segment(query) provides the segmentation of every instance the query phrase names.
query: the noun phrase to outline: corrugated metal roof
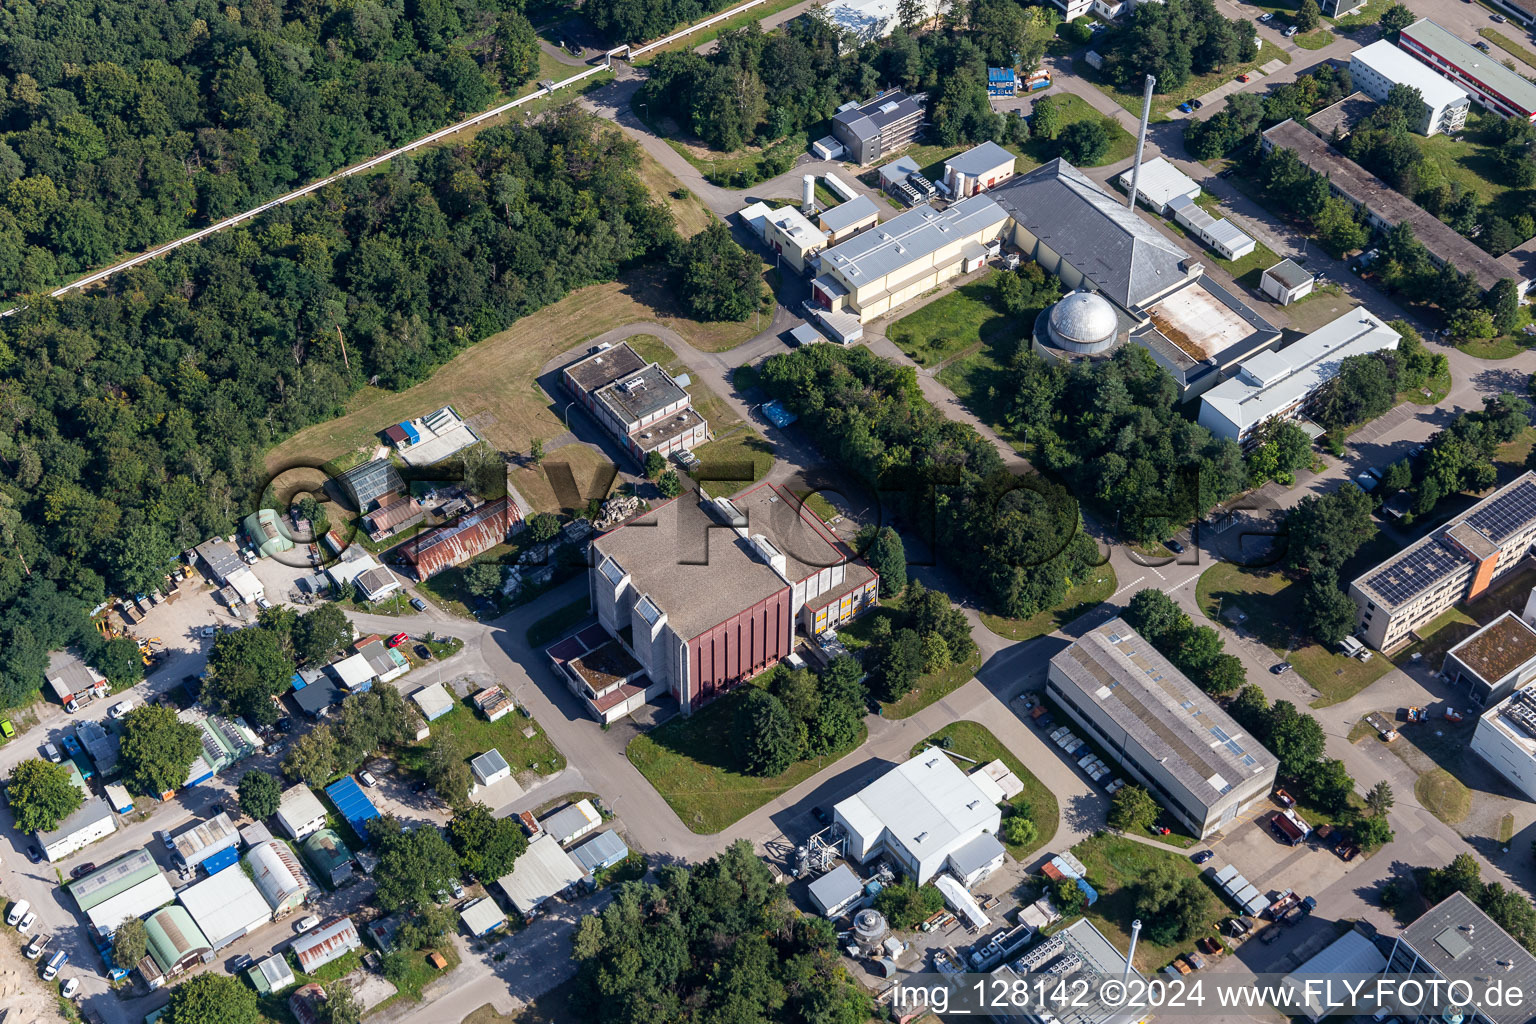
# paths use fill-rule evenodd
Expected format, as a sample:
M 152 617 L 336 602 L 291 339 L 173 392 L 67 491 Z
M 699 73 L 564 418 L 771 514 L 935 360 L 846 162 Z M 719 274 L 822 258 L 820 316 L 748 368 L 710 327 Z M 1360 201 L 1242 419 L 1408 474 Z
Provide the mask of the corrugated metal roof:
M 350 918 L 341 918 L 323 925 L 312 932 L 295 940 L 291 948 L 299 961 L 301 970 L 307 973 L 313 973 L 314 969 L 340 957 L 360 946 L 357 930 Z
M 822 268 L 836 271 L 855 287 L 878 281 L 899 270 L 929 257 L 935 252 L 965 236 L 984 230 L 993 223 L 1002 224 L 1007 218 L 1005 211 L 986 194 L 966 198 L 940 212 L 927 205 L 922 205 L 837 245 L 822 255 Z
M 138 849 L 114 860 L 70 884 L 68 889 L 82 911 L 86 911 L 162 872 L 147 849 Z
M 1003 165 L 1013 166 L 1015 158 L 1013 154 L 1003 147 L 992 141 L 987 141 L 946 161 L 946 169 L 974 177 Z

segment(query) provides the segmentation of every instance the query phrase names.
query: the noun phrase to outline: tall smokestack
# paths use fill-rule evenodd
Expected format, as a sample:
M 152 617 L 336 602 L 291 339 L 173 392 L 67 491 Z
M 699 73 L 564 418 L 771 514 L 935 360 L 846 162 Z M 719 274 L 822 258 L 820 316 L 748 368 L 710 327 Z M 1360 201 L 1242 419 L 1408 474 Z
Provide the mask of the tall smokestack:
M 1129 207 L 1134 210 L 1138 189 L 1139 173 L 1142 163 L 1149 123 L 1152 98 L 1156 80 L 1154 75 L 1148 74 L 1145 79 L 1143 108 L 1139 130 L 1128 203 Z
M 1132 971 L 1132 963 L 1141 928 L 1141 923 L 1139 918 L 1132 921 L 1129 946 L 1126 956 L 1126 965 L 1121 980 L 1127 979 Z
M 807 174 L 803 176 L 803 187 L 802 212 L 809 217 L 815 212 L 815 175 Z

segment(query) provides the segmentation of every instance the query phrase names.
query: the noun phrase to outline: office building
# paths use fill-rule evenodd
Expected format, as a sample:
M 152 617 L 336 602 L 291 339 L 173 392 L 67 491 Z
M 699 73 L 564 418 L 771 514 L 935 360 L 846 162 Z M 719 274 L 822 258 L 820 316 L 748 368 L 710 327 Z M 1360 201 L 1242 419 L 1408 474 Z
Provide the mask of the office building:
M 1399 44 L 1404 51 L 1462 88 L 1483 106 L 1503 117 L 1517 117 L 1536 123 L 1536 86 L 1517 73 L 1503 66 L 1500 57 L 1482 52 L 1431 20 L 1421 19 L 1400 32 Z
M 1202 397 L 1198 421 L 1218 437 L 1236 441 L 1245 446 L 1255 440 L 1262 426 L 1274 419 L 1299 419 L 1324 387 L 1338 375 L 1343 360 L 1384 350 L 1395 350 L 1401 337 L 1380 319 L 1362 308 L 1355 308 L 1281 350 L 1261 352 L 1240 364 L 1236 375 L 1212 389 Z
M 1116 761 L 1133 780 L 1144 786 L 1196 836 L 1202 838 L 1228 824 L 1254 803 L 1266 798 L 1275 781 L 1277 758 L 1244 731 L 1218 706 L 1123 620 L 1116 618 L 1092 629 L 1049 661 L 1046 690 L 1074 723 Z
M 1500 992 L 1536 992 L 1536 958 L 1459 890 L 1407 925 L 1391 943 L 1385 973 L 1449 978 L 1497 980 Z M 1390 1004 L 1384 1009 L 1401 1014 L 1405 1024 L 1440 1024 L 1455 1021 L 1459 1024 L 1527 1024 L 1531 1015 L 1529 999 L 1497 1006 L 1480 999 L 1492 986 L 1472 984 L 1475 1002 L 1465 1008 L 1446 1005 L 1405 1007 Z
M 1466 91 L 1386 39 L 1382 39 L 1352 52 L 1350 62 L 1351 80 L 1356 88 L 1378 102 L 1385 102 L 1393 86 L 1399 84 L 1417 89 L 1426 106 L 1418 122 L 1409 122 L 1413 130 L 1427 136 L 1443 132 L 1451 133 L 1461 130 L 1465 125 L 1470 99 Z
M 1415 236 L 1438 265 L 1449 265 L 1470 276 L 1484 291 L 1503 279 L 1515 280 L 1522 297 L 1528 284 L 1508 257 L 1494 258 L 1434 216 L 1342 154 L 1294 120 L 1288 120 L 1263 132 L 1262 145 L 1267 150 L 1277 146 L 1294 151 L 1304 166 L 1326 178 L 1332 193 L 1360 209 L 1371 229 L 1385 231 L 1405 222 L 1411 225 Z
M 1529 799 L 1536 800 L 1536 688 L 1525 686 L 1481 713 L 1469 747 Z
M 1012 177 L 1015 171 L 1015 156 L 996 142 L 987 141 L 946 161 L 943 181 L 952 198 L 959 199 L 980 193 Z
M 940 212 L 925 203 L 825 251 L 820 260 L 821 274 L 812 282 L 812 304 L 832 313 L 849 312 L 864 322 L 893 311 L 902 304 L 962 274 L 982 268 L 1007 224 L 1008 216 L 986 193 L 960 200 Z
M 589 592 L 599 624 L 619 646 L 602 645 L 592 652 L 579 635 L 552 647 L 548 653 L 573 690 L 593 698 L 617 685 L 642 693 L 658 686 L 677 697 L 684 713 L 789 655 L 797 624 L 810 636 L 846 621 L 877 601 L 878 576 L 848 550 L 819 518 L 791 494 L 765 482 L 730 500 L 689 492 L 592 540 L 590 549 Z
M 115 816 L 107 801 L 99 797 L 88 797 L 82 805 L 60 822 L 57 828 L 51 831 L 38 831 L 33 834 L 48 861 L 57 862 L 117 830 Z
M 1350 584 L 1349 593 L 1357 606 L 1356 635 L 1372 648 L 1389 653 L 1411 640 L 1413 631 L 1456 603 L 1478 597 L 1525 558 L 1536 539 L 1536 473 L 1526 472 L 1448 523 L 1364 573 Z
M 983 834 L 995 835 L 1001 823 L 1001 810 L 941 749 L 930 747 L 890 770 L 833 808 L 833 819 L 847 834 L 846 856 L 863 864 L 885 856 L 917 885 L 927 883 Z
M 1153 228 L 1137 212 L 1068 163 L 1058 159 L 1005 182 L 986 195 L 1005 209 L 1012 221 L 1004 237 L 1074 292 L 1092 293 L 1107 303 L 1068 296 L 1074 309 L 1058 315 L 1054 306 L 1038 317 L 1032 341 L 1035 353 L 1055 362 L 1108 351 L 1127 342 L 1141 346 L 1174 377 L 1184 398 L 1194 397 L 1215 384 L 1235 363 L 1277 343 L 1281 332 L 1205 274 L 1205 265 Z M 1053 318 L 1061 321 L 1056 332 L 1050 329 Z
M 1469 703 L 1476 708 L 1484 708 L 1499 702 L 1516 690 L 1524 687 L 1536 679 L 1536 629 L 1514 612 L 1506 612 L 1448 650 L 1440 669 L 1441 676 L 1454 687 L 1466 689 Z
M 643 359 L 626 343 L 601 347 L 561 371 L 563 386 L 640 464 L 652 450 L 664 455 L 694 448 L 708 439 L 708 423 L 693 409 L 688 392 L 658 364 Z
M 862 166 L 871 164 L 911 143 L 920 132 L 925 121 L 927 96 L 921 93 L 910 95 L 896 90 L 882 93 L 861 104 L 852 102 L 842 105 L 832 119 L 832 136 L 845 147 L 845 156 L 850 162 Z

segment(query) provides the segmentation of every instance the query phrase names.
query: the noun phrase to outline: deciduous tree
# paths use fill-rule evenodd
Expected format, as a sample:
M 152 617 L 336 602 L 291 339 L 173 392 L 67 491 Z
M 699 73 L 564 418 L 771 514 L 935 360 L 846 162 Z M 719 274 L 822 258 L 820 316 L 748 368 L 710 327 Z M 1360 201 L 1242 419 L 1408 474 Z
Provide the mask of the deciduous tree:
M 1124 786 L 1114 794 L 1107 821 L 1111 827 L 1123 832 L 1141 831 L 1151 827 L 1161 812 L 1161 808 L 1148 792 L 1140 786 L 1130 784 Z
M 249 770 L 241 777 L 237 790 L 242 811 L 252 818 L 260 821 L 276 813 L 281 802 L 281 787 L 275 778 L 266 772 L 254 770 Z
M 72 782 L 67 768 L 62 764 L 54 764 L 36 758 L 20 761 L 11 771 L 7 790 L 17 830 L 24 833 L 54 830 L 62 820 L 79 808 L 84 800 L 81 792 Z
M 197 726 L 180 720 L 171 708 L 157 704 L 140 706 L 130 711 L 123 721 L 121 752 L 125 778 L 143 793 L 157 795 L 179 789 L 187 782 L 189 769 L 202 750 L 201 733 Z
M 172 990 L 165 1018 L 169 1024 L 258 1024 L 262 1019 L 254 990 L 232 976 L 215 973 L 203 973 L 190 978 Z

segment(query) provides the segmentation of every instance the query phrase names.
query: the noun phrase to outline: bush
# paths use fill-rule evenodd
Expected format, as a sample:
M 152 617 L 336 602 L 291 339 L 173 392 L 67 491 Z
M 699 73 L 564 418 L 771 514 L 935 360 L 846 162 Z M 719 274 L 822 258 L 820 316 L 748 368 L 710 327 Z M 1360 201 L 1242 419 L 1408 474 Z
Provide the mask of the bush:
M 872 906 L 885 917 L 890 926 L 896 930 L 911 930 L 932 915 L 944 909 L 943 895 L 933 885 L 916 886 L 908 879 L 900 883 L 886 887 L 874 898 Z

